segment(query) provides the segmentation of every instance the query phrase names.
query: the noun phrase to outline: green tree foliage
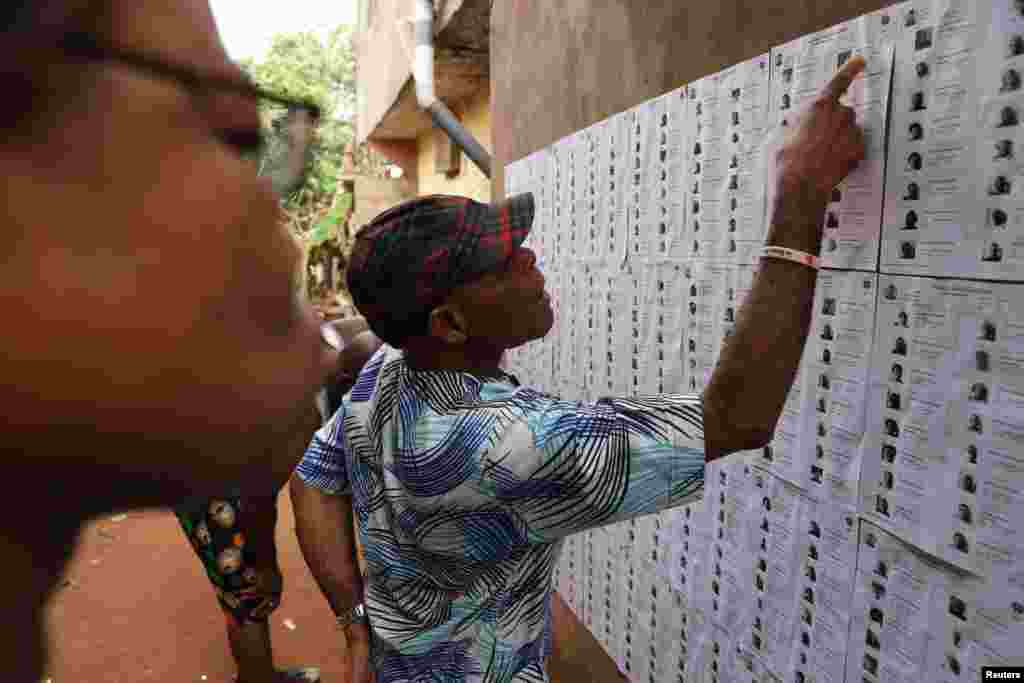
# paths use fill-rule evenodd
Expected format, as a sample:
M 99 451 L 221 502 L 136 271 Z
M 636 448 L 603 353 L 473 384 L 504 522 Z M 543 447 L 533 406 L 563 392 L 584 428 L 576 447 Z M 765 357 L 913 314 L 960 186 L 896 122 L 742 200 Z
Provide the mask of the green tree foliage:
M 347 220 L 353 203 L 352 193 L 345 192 L 336 196 L 334 204 L 323 217 L 318 220 L 307 235 L 307 241 L 312 246 L 318 246 L 333 237 L 338 225 Z
M 242 65 L 258 84 L 272 92 L 317 103 L 323 112 L 304 185 L 285 199 L 284 206 L 294 230 L 305 236 L 332 204 L 342 166 L 344 149 L 354 138 L 353 121 L 356 95 L 355 64 L 352 42 L 353 30 L 351 26 L 341 25 L 323 37 L 311 32 L 280 34 L 274 37 L 270 48 L 261 62 L 247 61 Z M 273 159 L 287 144 L 281 131 L 270 134 L 266 164 L 273 165 Z M 268 117 L 280 117 L 281 112 L 269 112 Z
M 338 186 L 343 171 L 345 148 L 353 141 L 356 100 L 356 66 L 353 45 L 353 26 L 341 25 L 325 35 L 307 32 L 278 34 L 261 62 L 247 60 L 241 64 L 257 84 L 273 93 L 318 104 L 323 111 L 302 185 L 285 197 L 282 203 L 289 226 L 304 246 L 304 262 L 298 286 L 314 299 L 332 299 L 344 279 L 336 279 L 322 292 L 309 277 L 311 268 L 318 263 L 326 266 L 332 263 L 345 265 L 350 244 L 347 239 L 335 240 L 350 215 L 355 197 Z M 284 109 L 272 108 L 262 112 L 268 143 L 260 161 L 261 173 L 274 178 L 292 148 Z M 358 174 L 382 177 L 387 160 L 372 152 L 365 143 L 354 149 L 354 170 Z

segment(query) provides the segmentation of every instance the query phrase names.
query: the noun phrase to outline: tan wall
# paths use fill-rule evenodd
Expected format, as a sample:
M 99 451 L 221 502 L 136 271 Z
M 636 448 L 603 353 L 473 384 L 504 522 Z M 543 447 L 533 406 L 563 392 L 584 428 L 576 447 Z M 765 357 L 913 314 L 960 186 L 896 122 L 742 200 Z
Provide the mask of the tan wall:
M 496 194 L 503 194 L 503 166 L 556 141 L 562 137 L 697 78 L 752 57 L 792 38 L 894 3 L 890 0 L 620 0 L 597 3 L 587 0 L 571 0 L 555 3 L 545 0 L 511 0 L 493 3 L 491 22 L 492 124 L 494 133 Z
M 357 141 L 363 141 L 395 103 L 403 87 L 411 79 L 412 34 L 400 21 L 413 18 L 414 9 L 413 0 L 375 0 L 367 9 L 367 25 L 363 27 L 355 42 L 358 62 L 357 97 Z M 463 4 L 463 0 L 447 0 L 443 3 L 434 0 L 435 11 L 439 6 L 442 10 L 435 18 L 435 34 L 444 28 Z
M 352 227 L 353 235 L 363 226 L 380 213 L 404 200 L 415 196 L 415 188 L 413 184 L 404 178 L 398 180 L 357 176 L 354 180 L 354 189 L 355 201 L 353 214 L 349 222 Z
M 618 0 L 597 3 L 590 0 L 509 0 L 493 3 L 491 19 L 492 134 L 495 154 L 493 188 L 495 198 L 504 196 L 504 165 L 549 145 L 571 133 L 695 79 L 760 54 L 781 43 L 850 18 L 894 3 L 890 0 Z M 559 598 L 554 599 L 555 651 L 550 665 L 553 681 L 619 682 L 625 680 L 597 642 Z
M 435 136 L 433 130 L 417 137 L 418 165 L 418 194 L 455 194 L 471 197 L 480 201 L 491 201 L 491 183 L 463 152 L 460 167 L 460 173 L 451 179 L 435 172 Z M 462 123 L 474 136 L 488 152 L 492 146 L 491 140 L 490 101 L 489 93 L 485 89 L 457 112 Z
M 411 59 L 399 35 L 398 20 L 412 15 L 412 4 L 407 0 L 376 0 L 372 5 L 372 12 L 368 17 L 368 24 L 356 39 L 357 61 L 357 139 L 362 141 L 393 104 L 402 87 L 411 75 Z

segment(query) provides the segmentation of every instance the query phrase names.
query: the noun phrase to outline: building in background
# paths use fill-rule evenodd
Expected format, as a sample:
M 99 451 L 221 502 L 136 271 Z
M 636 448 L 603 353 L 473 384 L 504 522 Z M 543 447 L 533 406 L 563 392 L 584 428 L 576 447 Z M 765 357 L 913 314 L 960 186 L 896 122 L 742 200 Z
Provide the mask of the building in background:
M 360 226 L 379 211 L 407 197 L 441 193 L 466 195 L 485 202 L 491 199 L 491 181 L 433 123 L 429 114 L 418 106 L 412 70 L 413 43 L 411 21 L 413 14 L 413 0 L 359 0 L 356 45 L 358 69 L 357 100 L 357 143 L 365 143 L 401 169 L 404 183 L 367 185 L 365 193 L 356 186 L 353 225 Z M 435 93 L 484 147 L 491 149 L 490 100 L 490 38 L 491 0 L 435 0 Z

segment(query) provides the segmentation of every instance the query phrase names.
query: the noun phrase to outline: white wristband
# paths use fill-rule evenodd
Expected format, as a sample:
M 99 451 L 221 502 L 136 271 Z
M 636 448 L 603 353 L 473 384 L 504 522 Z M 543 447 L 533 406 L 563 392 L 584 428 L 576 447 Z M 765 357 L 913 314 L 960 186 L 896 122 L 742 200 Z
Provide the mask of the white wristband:
M 819 258 L 809 253 L 783 247 L 771 245 L 765 245 L 761 254 L 762 258 L 772 258 L 790 261 L 807 266 L 815 270 L 819 270 Z

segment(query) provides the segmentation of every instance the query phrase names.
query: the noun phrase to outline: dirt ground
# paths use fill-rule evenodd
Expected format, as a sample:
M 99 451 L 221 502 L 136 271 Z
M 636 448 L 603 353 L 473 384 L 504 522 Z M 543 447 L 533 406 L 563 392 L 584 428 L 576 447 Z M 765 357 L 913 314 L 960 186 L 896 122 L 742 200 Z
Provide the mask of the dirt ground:
M 230 683 L 235 673 L 227 642 L 223 618 L 201 566 L 171 512 L 156 510 L 104 517 L 85 528 L 66 574 L 66 585 L 56 593 L 49 609 L 51 653 L 50 683 L 144 683 L 148 682 L 201 683 Z M 280 498 L 277 534 L 279 559 L 285 582 L 282 606 L 271 616 L 273 640 L 278 666 L 320 666 L 324 683 L 343 683 L 340 639 L 335 635 L 333 615 L 303 561 L 294 532 L 294 519 L 288 494 Z M 591 635 L 577 621 L 557 594 L 554 601 L 555 652 L 549 664 L 552 683 L 575 681 L 619 683 L 625 680 Z
M 67 574 L 67 583 L 55 596 L 49 611 L 51 659 L 48 675 L 54 683 L 136 683 L 150 681 L 224 683 L 232 681 L 235 673 L 220 611 L 207 578 L 172 513 L 155 510 L 102 518 L 85 529 Z M 281 607 L 271 616 L 272 634 L 278 665 L 319 665 L 326 683 L 343 682 L 340 639 L 335 634 L 333 616 L 302 559 L 294 532 L 294 520 L 287 492 L 281 498 L 277 532 L 279 559 L 286 584 Z

